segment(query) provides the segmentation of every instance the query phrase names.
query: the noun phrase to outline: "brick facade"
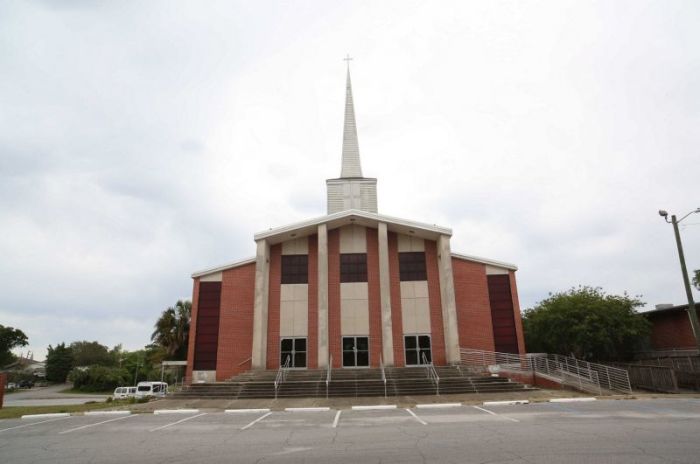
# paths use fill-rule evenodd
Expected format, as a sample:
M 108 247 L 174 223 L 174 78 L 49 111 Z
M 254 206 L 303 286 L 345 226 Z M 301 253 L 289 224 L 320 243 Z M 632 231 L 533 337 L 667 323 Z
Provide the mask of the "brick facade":
M 222 381 L 247 370 L 251 369 L 253 319 L 255 264 L 251 263 L 243 266 L 223 271 L 222 278 L 221 304 L 219 330 L 216 380 Z
M 692 331 L 687 310 L 685 308 L 677 310 L 667 310 L 646 314 L 647 319 L 652 323 L 651 337 L 650 337 L 652 349 L 657 350 L 688 349 L 695 349 L 697 346 Z M 696 310 L 700 318 L 700 311 L 697 311 L 697 305 Z
M 452 262 L 458 325 L 460 347 L 490 351 L 494 351 L 494 339 L 486 272 L 484 264 L 452 258 Z
M 328 231 L 328 334 L 329 353 L 333 360 L 333 367 L 338 368 L 342 367 L 341 337 L 341 330 L 340 309 L 341 305 L 340 284 L 340 238 L 339 229 Z
M 196 329 L 195 331 L 197 320 L 197 312 L 199 296 L 199 287 L 200 279 L 196 277 L 193 282 L 193 290 L 191 314 L 190 327 L 190 331 L 188 339 L 188 356 L 187 354 L 188 363 L 186 367 L 186 371 L 185 382 L 189 384 L 192 380 L 193 363 L 194 357 L 196 337 Z

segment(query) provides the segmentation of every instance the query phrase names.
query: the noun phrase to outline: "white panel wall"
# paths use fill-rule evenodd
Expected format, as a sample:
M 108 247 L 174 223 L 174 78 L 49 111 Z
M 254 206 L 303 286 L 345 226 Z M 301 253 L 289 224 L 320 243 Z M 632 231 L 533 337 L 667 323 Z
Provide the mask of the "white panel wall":
M 340 253 L 367 253 L 366 236 L 366 228 L 358 225 L 350 225 L 348 226 L 344 226 L 339 229 L 340 245 Z
M 407 282 L 400 282 L 403 332 L 405 334 L 431 334 L 428 288 L 427 281 L 409 281 Z
M 407 235 L 399 234 L 398 237 L 398 252 L 414 252 L 425 251 L 424 239 L 416 237 Z
M 282 243 L 282 255 L 289 255 L 308 254 L 308 237 L 304 237 L 296 239 L 287 241 Z
M 360 335 L 369 336 L 369 330 L 368 286 L 366 282 L 355 282 L 351 283 L 340 283 L 341 307 L 341 335 Z
M 308 333 L 308 284 L 281 284 L 280 313 L 280 337 L 305 337 Z

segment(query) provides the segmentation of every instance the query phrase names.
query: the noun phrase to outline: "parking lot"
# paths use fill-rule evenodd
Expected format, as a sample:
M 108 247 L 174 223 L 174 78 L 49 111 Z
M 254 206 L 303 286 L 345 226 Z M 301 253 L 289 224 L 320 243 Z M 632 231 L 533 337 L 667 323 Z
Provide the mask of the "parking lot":
M 0 457 L 7 463 L 53 462 L 62 463 L 115 462 L 163 463 L 220 462 L 236 463 L 277 462 L 365 462 L 546 463 L 658 463 L 667 462 L 696 463 L 700 461 L 700 399 L 683 399 L 602 401 L 553 403 L 547 402 L 519 405 L 460 405 L 451 407 L 365 410 L 319 410 L 226 412 L 201 410 L 185 413 L 80 416 L 0 420 Z

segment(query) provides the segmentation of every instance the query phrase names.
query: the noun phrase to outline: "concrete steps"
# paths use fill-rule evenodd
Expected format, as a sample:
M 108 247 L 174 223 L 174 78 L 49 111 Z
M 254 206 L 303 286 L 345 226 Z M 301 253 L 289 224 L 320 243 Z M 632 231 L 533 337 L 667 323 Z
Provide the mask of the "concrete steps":
M 288 370 L 285 382 L 281 383 L 277 393 L 277 398 L 290 397 L 348 397 L 381 396 L 391 396 L 418 395 L 432 395 L 437 393 L 436 385 L 427 377 L 426 369 L 421 367 L 409 367 L 405 368 L 385 368 L 386 386 L 382 379 L 381 370 L 376 368 L 358 369 L 332 369 L 331 380 L 327 389 L 326 384 L 327 370 L 321 369 Z M 274 382 L 278 371 L 248 371 L 225 382 L 193 384 L 172 396 L 179 398 L 209 398 L 216 399 L 275 398 Z M 505 378 L 471 375 L 463 371 L 457 366 L 434 367 L 440 378 L 439 385 L 439 394 L 466 393 L 504 392 L 525 390 L 529 388 Z

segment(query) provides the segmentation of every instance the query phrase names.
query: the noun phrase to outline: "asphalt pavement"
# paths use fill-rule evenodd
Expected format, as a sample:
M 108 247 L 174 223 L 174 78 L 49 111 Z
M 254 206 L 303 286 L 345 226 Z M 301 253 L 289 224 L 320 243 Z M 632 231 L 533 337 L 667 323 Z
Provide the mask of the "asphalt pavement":
M 253 463 L 514 463 L 700 463 L 700 400 L 692 398 L 637 400 L 607 400 L 507 405 L 462 405 L 426 408 L 417 407 L 374 410 L 254 411 L 230 413 L 202 410 L 176 414 L 141 414 L 106 416 L 80 416 L 0 420 L 0 454 L 2 462 L 15 463 L 53 462 L 59 463 Z
M 59 384 L 46 387 L 36 387 L 29 389 L 21 389 L 13 393 L 4 395 L 4 406 L 8 407 L 21 406 L 43 406 L 84 404 L 91 401 L 106 401 L 108 395 L 81 394 L 69 393 L 59 393 L 63 390 L 71 388 L 71 384 Z

